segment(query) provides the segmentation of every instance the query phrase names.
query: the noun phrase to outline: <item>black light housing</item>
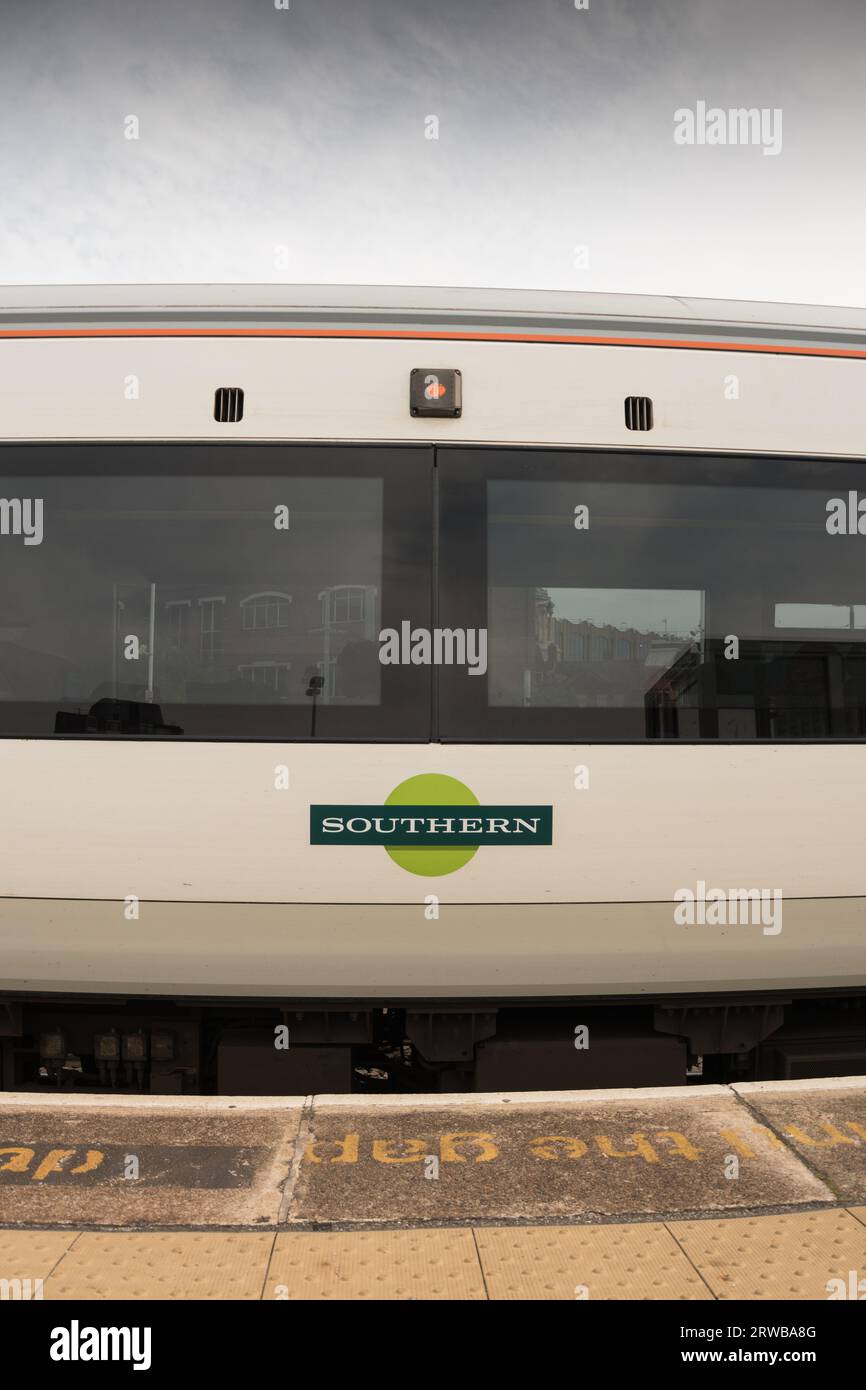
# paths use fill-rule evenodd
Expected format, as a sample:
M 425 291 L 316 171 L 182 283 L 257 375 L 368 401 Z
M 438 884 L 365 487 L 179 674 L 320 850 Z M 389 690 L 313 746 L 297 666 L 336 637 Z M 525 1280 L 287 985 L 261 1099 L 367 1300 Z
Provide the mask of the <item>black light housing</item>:
M 431 368 L 415 368 L 410 373 L 410 414 L 414 417 L 443 417 L 456 418 L 462 415 L 462 376 L 459 369 Z

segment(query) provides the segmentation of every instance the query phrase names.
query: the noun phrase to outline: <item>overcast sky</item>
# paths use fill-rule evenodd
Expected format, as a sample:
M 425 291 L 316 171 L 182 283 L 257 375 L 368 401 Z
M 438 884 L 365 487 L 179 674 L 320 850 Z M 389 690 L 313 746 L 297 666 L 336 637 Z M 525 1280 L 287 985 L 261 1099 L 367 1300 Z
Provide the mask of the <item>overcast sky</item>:
M 570 0 L 294 0 L 278 11 L 273 0 L 0 0 L 0 282 L 260 281 L 545 287 L 866 305 L 866 0 L 590 0 L 586 11 Z M 766 155 L 761 144 L 676 144 L 674 111 L 706 107 L 781 110 L 781 153 Z

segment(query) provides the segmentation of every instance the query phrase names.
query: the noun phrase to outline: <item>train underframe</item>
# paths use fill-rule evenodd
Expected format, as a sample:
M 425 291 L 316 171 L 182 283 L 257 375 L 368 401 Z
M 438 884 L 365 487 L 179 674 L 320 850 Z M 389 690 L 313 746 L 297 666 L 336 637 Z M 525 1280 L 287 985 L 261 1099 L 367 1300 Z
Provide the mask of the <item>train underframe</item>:
M 365 1094 L 569 1090 L 842 1076 L 866 1073 L 866 991 L 829 991 L 817 994 L 664 997 L 636 1000 L 521 1002 L 279 1002 L 168 1000 L 43 995 L 0 999 L 0 1081 L 5 1091 L 250 1096 L 357 1093 Z

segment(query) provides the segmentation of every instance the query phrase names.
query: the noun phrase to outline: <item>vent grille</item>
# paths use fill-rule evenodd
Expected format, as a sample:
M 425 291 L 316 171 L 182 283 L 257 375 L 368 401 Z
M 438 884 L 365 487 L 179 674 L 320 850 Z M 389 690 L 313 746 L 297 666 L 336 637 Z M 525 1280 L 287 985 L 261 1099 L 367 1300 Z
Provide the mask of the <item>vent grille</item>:
M 651 398 L 634 396 L 625 398 L 625 426 L 630 430 L 647 431 L 653 429 L 653 404 Z
M 220 423 L 235 423 L 243 419 L 244 407 L 244 391 L 240 388 L 228 388 L 224 387 L 216 389 L 214 403 L 214 419 Z

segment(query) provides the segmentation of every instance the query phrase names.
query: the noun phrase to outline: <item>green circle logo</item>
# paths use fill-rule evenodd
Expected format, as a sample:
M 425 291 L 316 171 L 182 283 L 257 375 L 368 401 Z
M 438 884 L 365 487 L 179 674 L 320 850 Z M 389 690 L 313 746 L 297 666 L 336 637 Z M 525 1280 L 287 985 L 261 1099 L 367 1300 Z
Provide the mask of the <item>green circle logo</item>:
M 480 805 L 478 799 L 470 789 L 457 779 L 441 774 L 422 774 L 410 778 L 398 785 L 386 799 L 387 806 L 411 805 Z M 464 847 L 449 848 L 425 847 L 386 847 L 386 853 L 404 870 L 425 877 L 439 876 L 451 873 L 467 864 L 477 852 L 477 847 Z

